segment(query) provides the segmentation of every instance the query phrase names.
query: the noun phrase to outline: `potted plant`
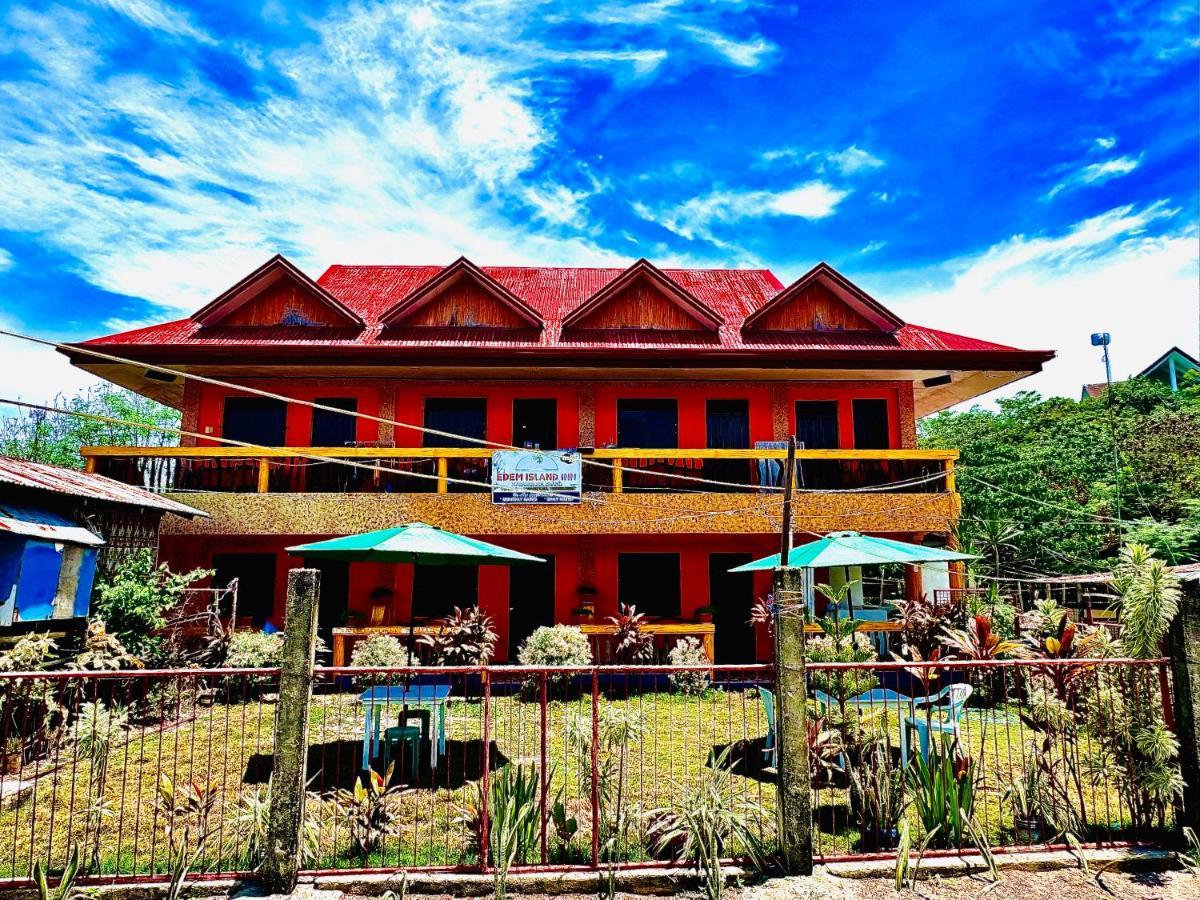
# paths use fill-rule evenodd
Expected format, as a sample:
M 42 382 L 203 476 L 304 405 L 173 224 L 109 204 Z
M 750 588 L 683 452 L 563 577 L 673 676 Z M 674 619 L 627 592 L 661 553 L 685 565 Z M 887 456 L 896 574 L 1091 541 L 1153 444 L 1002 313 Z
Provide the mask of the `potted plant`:
M 860 764 L 850 771 L 850 803 L 860 825 L 862 849 L 875 851 L 895 849 L 899 840 L 898 824 L 904 807 L 904 773 L 893 761 L 890 748 L 885 741 L 876 741 L 863 750 Z
M 712 623 L 716 608 L 710 604 L 697 608 L 695 612 L 698 621 L 704 623 Z
M 18 736 L 12 736 L 5 740 L 3 758 L 3 770 L 5 774 L 14 775 L 20 772 L 24 762 L 24 745 L 22 739 Z
M 1018 844 L 1031 845 L 1041 843 L 1046 819 L 1043 798 L 1041 767 L 1035 765 L 1029 769 L 1007 789 L 1004 796 L 1009 805 L 1013 818 L 1013 833 Z

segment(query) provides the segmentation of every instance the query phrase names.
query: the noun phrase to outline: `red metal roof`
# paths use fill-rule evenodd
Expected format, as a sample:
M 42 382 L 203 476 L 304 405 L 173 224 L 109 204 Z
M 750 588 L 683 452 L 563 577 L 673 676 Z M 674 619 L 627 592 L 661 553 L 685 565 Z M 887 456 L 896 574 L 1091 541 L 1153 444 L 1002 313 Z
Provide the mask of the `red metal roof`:
M 53 465 L 0 456 L 0 486 L 6 485 L 64 495 L 74 496 L 109 503 L 155 509 L 187 517 L 208 516 L 204 512 L 136 487 L 130 486 L 106 477 Z
M 950 353 L 983 354 L 991 368 L 1018 370 L 1034 368 L 1053 355 L 1045 351 L 1026 351 L 912 324 L 901 324 L 894 332 L 773 332 L 741 327 L 745 319 L 785 289 L 769 269 L 661 269 L 662 273 L 714 314 L 721 324 L 715 332 L 563 329 L 563 320 L 628 269 L 608 268 L 484 266 L 479 268 L 538 314 L 546 324 L 540 329 L 384 327 L 379 323 L 386 313 L 446 269 L 436 265 L 332 266 L 316 279 L 321 287 L 366 323 L 362 329 L 306 326 L 204 326 L 190 318 L 89 340 L 81 347 L 134 346 L 156 351 L 145 355 L 166 358 L 171 350 L 208 352 L 215 356 L 240 348 L 274 348 L 285 353 L 323 348 L 339 356 L 372 356 L 371 351 L 453 352 L 486 349 L 526 354 L 601 355 L 607 350 L 622 355 L 635 351 L 675 356 L 752 354 L 845 357 L 877 360 L 908 351 L 921 355 Z

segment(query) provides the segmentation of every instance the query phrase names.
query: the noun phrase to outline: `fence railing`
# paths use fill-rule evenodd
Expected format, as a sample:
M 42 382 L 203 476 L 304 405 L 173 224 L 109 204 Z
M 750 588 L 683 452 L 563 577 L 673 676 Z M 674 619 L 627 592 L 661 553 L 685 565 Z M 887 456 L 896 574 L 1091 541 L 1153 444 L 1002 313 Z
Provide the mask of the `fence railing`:
M 515 868 L 596 869 L 669 863 L 678 846 L 656 840 L 662 822 L 712 784 L 748 826 L 745 834 L 768 849 L 776 843 L 773 669 L 754 666 L 318 668 L 311 706 L 301 868 L 309 872 L 378 872 L 405 869 L 488 871 L 498 806 L 528 810 Z M 1173 714 L 1165 660 L 1035 660 L 977 662 L 809 664 L 809 743 L 816 855 L 827 860 L 890 853 L 905 822 L 916 845 L 930 837 L 931 853 L 957 853 L 976 841 L 995 848 L 1075 841 L 1096 847 L 1156 839 L 1174 820 L 1170 758 L 1154 755 L 1169 745 Z M 0 674 L 0 880 L 28 881 L 35 861 L 57 872 L 77 846 L 89 880 L 136 881 L 166 874 L 171 839 L 187 823 L 194 840 L 203 806 L 205 843 L 195 877 L 251 873 L 258 865 L 265 835 L 279 675 L 273 668 Z M 923 784 L 935 776 L 958 792 L 971 827 L 942 823 Z M 367 771 L 391 780 L 362 791 Z M 734 840 L 723 851 L 739 859 L 748 849 Z
M 491 450 L 467 448 L 350 448 L 304 447 L 263 449 L 225 446 L 221 447 L 81 447 L 88 470 L 156 492 L 195 491 L 279 493 L 456 493 L 489 491 Z M 585 455 L 584 489 L 601 492 L 753 492 L 782 489 L 786 451 L 775 449 L 672 449 L 596 448 Z M 797 450 L 796 486 L 802 490 L 852 490 L 905 493 L 940 493 L 954 490 L 954 450 L 885 449 L 877 450 L 813 450 Z

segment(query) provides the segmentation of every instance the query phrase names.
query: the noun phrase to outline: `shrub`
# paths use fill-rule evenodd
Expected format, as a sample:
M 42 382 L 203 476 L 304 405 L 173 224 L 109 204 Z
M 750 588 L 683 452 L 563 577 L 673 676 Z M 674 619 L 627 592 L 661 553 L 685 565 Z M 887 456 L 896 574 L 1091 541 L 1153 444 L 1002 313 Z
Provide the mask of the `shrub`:
M 543 626 L 536 629 L 519 648 L 518 655 L 519 662 L 524 665 L 535 666 L 588 666 L 592 664 L 592 653 L 588 639 L 579 628 L 569 625 L 560 624 L 550 627 Z
M 420 645 L 430 648 L 431 662 L 436 665 L 457 666 L 486 665 L 492 654 L 498 637 L 493 627 L 493 620 L 476 606 L 466 610 L 455 607 L 452 615 L 446 619 L 437 634 L 421 636 Z
M 712 665 L 700 641 L 693 637 L 686 637 L 676 643 L 669 652 L 668 661 L 672 666 Z M 672 673 L 668 678 L 673 689 L 684 694 L 701 694 L 708 688 L 710 681 L 708 671 L 687 671 Z
M 231 668 L 273 668 L 280 664 L 283 641 L 283 634 L 279 632 L 269 634 L 257 631 L 242 631 L 234 634 L 230 640 L 226 665 Z
M 654 655 L 654 641 L 652 636 L 644 631 L 645 619 L 644 614 L 638 613 L 635 606 L 621 604 L 617 616 L 609 617 L 608 621 L 616 628 L 613 640 L 613 659 L 618 664 L 627 665 L 652 663 Z
M 156 633 L 167 625 L 166 612 L 180 604 L 185 589 L 194 582 L 212 575 L 213 571 L 197 569 L 183 574 L 173 573 L 165 564 L 156 567 L 150 549 L 142 549 L 127 555 L 111 578 L 99 586 L 93 610 L 96 617 L 104 620 L 126 649 L 137 657 L 154 662 L 161 661 L 163 639 Z
M 391 635 L 375 634 L 356 644 L 351 655 L 351 666 L 366 668 L 388 668 L 405 666 L 408 662 L 408 651 L 399 639 Z

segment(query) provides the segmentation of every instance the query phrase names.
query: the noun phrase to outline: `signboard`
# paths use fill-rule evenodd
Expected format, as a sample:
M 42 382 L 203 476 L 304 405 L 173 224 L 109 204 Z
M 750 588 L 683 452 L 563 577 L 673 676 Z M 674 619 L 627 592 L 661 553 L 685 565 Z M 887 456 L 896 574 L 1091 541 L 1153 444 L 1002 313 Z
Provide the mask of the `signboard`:
M 524 450 L 505 450 L 493 452 L 491 470 L 493 503 L 580 503 L 582 484 L 581 459 L 579 452 Z

